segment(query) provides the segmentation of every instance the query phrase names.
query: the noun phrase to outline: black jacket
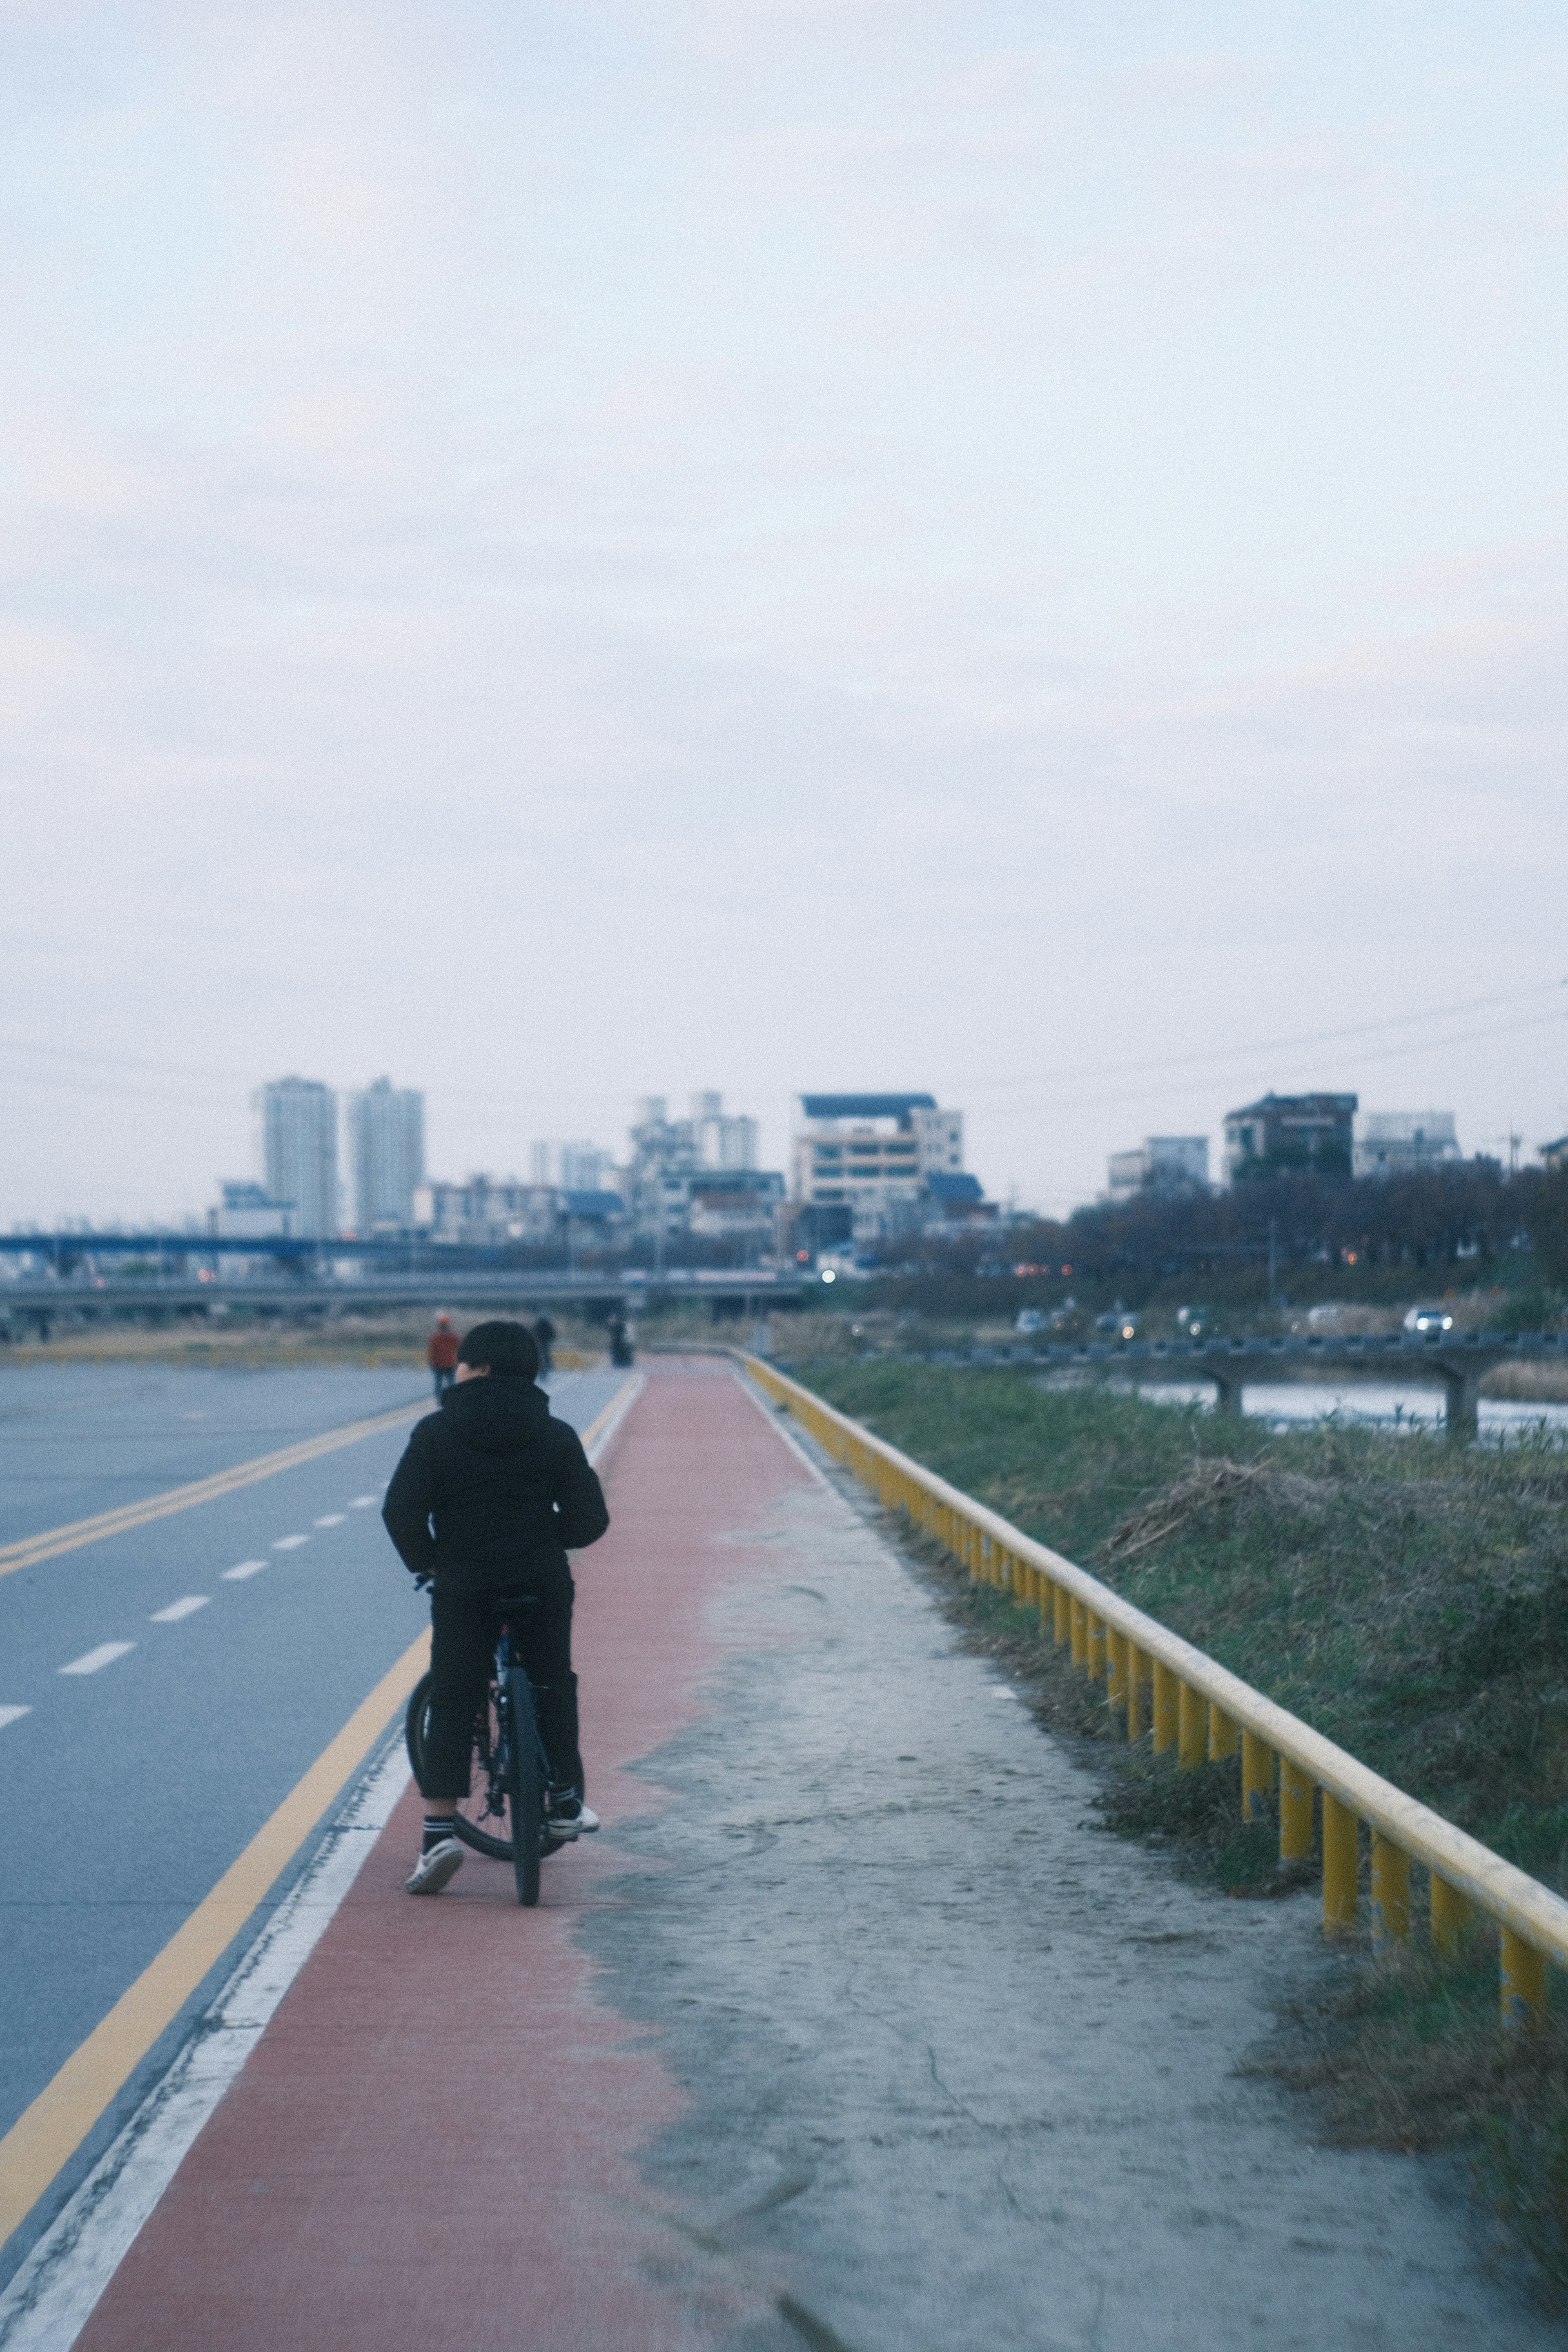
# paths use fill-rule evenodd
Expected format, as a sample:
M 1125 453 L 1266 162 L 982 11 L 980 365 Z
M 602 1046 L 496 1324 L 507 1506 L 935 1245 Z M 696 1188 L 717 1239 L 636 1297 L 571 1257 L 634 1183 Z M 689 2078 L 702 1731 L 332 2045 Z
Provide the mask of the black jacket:
M 434 1577 L 445 1590 L 501 1592 L 550 1570 L 564 1570 L 564 1549 L 590 1546 L 610 1524 L 600 1484 L 573 1428 L 550 1415 L 548 1395 L 530 1380 L 492 1373 L 448 1388 L 438 1411 L 417 1423 L 386 1494 L 382 1516 L 393 1541 L 411 1573 Z

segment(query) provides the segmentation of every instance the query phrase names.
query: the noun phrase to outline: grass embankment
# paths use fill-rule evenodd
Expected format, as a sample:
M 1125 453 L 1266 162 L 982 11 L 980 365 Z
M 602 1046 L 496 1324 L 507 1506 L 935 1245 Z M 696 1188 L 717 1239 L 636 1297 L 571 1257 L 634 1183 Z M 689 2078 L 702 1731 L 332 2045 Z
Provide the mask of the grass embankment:
M 425 1349 L 435 1313 L 422 1309 L 372 1318 L 351 1315 L 299 1324 L 247 1316 L 204 1322 L 195 1331 L 187 1322 L 151 1328 L 127 1321 L 59 1329 L 47 1343 L 22 1339 L 0 1348 L 0 1371 L 54 1363 L 111 1362 L 171 1363 L 197 1368 L 280 1369 L 332 1364 L 360 1368 L 426 1370 Z M 563 1369 L 571 1369 L 574 1359 L 595 1363 L 605 1357 L 605 1334 L 562 1317 L 554 1350 Z M 477 1311 L 453 1315 L 453 1326 L 460 1334 L 483 1318 Z
M 1045 1390 L 1024 1375 L 875 1362 L 802 1368 L 825 1398 L 1105 1581 L 1360 1759 L 1561 1892 L 1568 1889 L 1568 1450 L 1544 1442 L 1486 1450 L 1325 1424 L 1296 1435 L 1089 1388 Z M 1373 1960 L 1364 1944 L 1330 1984 L 1309 2052 L 1279 2070 L 1323 2092 L 1341 2137 L 1394 2147 L 1470 2144 L 1488 2192 L 1559 2288 L 1568 2284 L 1568 1999 L 1540 2034 L 1505 2037 L 1498 2029 L 1495 1940 L 1480 1932 L 1458 1961 L 1446 1962 L 1419 1939 L 1393 1959 Z M 1277 1825 L 1242 1826 L 1237 1760 L 1178 1775 L 1169 1759 L 1113 1743 L 1106 1708 L 1042 1636 L 1034 1617 L 921 1546 L 972 1640 L 1011 1664 L 1052 1727 L 1102 1738 L 1108 1826 L 1163 1842 L 1237 1895 L 1275 1894 L 1315 1877 L 1317 1869 L 1277 1864 Z

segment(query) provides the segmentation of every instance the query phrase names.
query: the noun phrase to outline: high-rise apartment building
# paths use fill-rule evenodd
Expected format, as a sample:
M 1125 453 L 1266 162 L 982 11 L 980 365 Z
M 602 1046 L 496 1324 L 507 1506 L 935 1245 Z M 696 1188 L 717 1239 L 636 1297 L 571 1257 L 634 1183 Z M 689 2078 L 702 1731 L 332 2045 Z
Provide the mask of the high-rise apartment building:
M 413 1223 L 415 1192 L 425 1179 L 425 1104 L 422 1091 L 395 1088 L 384 1076 L 350 1097 L 348 1117 L 351 1162 L 353 1176 L 356 1231 L 363 1235 L 385 1228 L 407 1229 Z
M 294 1203 L 297 1233 L 304 1237 L 329 1238 L 338 1232 L 338 1105 L 333 1090 L 322 1083 L 291 1076 L 268 1083 L 254 1096 L 266 1192 L 271 1201 Z
M 591 1192 L 612 1188 L 613 1154 L 587 1139 L 535 1141 L 531 1147 L 530 1171 L 531 1183 L 577 1192 Z

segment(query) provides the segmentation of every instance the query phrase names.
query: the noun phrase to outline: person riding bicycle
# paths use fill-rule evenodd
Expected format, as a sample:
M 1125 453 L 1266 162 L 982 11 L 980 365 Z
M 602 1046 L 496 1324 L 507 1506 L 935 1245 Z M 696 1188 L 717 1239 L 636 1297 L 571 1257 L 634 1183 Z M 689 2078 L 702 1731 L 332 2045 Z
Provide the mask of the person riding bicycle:
M 505 1616 L 534 1694 L 539 1732 L 550 1770 L 545 1828 L 552 1840 L 570 1840 L 600 1825 L 586 1803 L 570 1644 L 574 1586 L 565 1553 L 595 1543 L 610 1524 L 602 1489 L 574 1430 L 551 1414 L 548 1395 L 535 1384 L 540 1354 L 532 1333 L 520 1322 L 491 1320 L 470 1328 L 459 1346 L 455 1384 L 441 1398 L 441 1409 L 417 1423 L 386 1493 L 382 1517 L 393 1543 L 418 1584 L 432 1590 L 431 1696 L 425 1751 L 423 1843 L 406 1890 L 418 1895 L 441 1892 L 464 1860 L 452 1827 L 457 1801 L 468 1793 L 474 1725 L 487 1688 L 500 1619 Z M 499 1604 L 516 1595 L 531 1602 L 511 1618 Z

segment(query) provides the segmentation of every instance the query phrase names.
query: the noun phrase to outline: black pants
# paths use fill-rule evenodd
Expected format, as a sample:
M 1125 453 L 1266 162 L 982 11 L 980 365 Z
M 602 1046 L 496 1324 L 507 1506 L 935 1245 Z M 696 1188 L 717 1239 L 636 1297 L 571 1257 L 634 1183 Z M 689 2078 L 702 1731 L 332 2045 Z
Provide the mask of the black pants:
M 433 1367 L 434 1392 L 438 1402 L 446 1389 L 455 1384 L 455 1368 Z
M 501 1613 L 494 1595 L 457 1592 L 437 1587 L 432 1593 L 432 1680 L 422 1794 L 430 1801 L 458 1800 L 468 1795 L 474 1725 L 489 1681 Z M 534 1606 L 510 1619 L 512 1643 L 532 1686 L 540 1735 L 548 1759 L 552 1786 L 584 1795 L 584 1769 L 578 1745 L 577 1683 L 571 1666 L 571 1627 L 574 1586 L 565 1562 L 518 1581 L 517 1590 L 533 1596 Z

